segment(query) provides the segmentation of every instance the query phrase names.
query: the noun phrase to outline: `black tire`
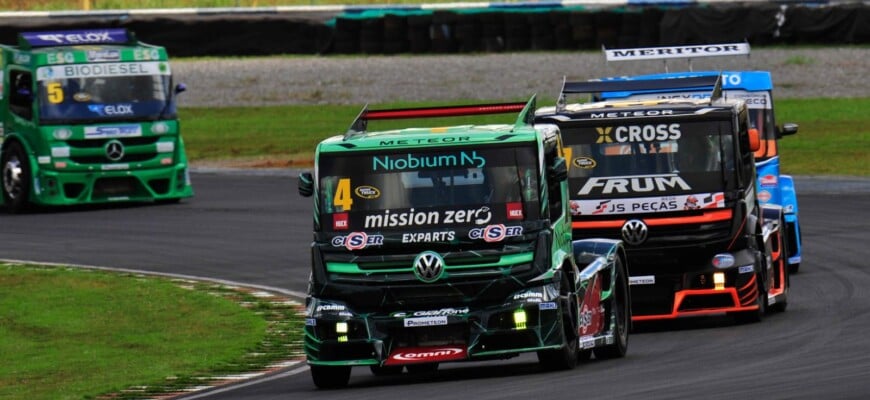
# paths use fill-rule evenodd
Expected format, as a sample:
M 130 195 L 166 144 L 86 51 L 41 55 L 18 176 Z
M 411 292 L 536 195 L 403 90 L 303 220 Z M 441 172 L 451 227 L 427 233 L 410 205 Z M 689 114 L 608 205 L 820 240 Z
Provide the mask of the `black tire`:
M 570 274 L 563 274 L 562 291 L 561 295 L 564 299 L 563 308 L 563 327 L 565 338 L 565 345 L 558 349 L 537 351 L 538 361 L 545 370 L 567 370 L 575 368 L 582 356 L 588 359 L 590 353 L 581 352 L 579 348 L 579 340 L 577 334 L 577 303 L 570 280 Z
M 617 276 L 615 280 L 616 285 L 612 301 L 605 305 L 608 321 L 615 321 L 614 343 L 598 348 L 594 349 L 595 359 L 611 359 L 624 357 L 627 351 L 628 345 L 629 333 L 631 326 L 631 314 L 629 292 L 627 277 L 627 273 L 621 258 L 617 257 L 616 261 L 615 270 Z
M 346 387 L 349 381 L 351 370 L 351 366 L 331 366 L 311 365 L 310 367 L 312 379 L 315 385 L 316 386 L 321 389 L 334 389 Z
M 12 141 L 4 149 L 0 158 L 0 168 L 2 168 L 2 193 L 4 202 L 8 210 L 12 213 L 21 213 L 26 211 L 29 206 L 29 200 L 31 176 L 31 171 L 28 157 L 20 143 Z
M 410 374 L 414 374 L 435 373 L 438 369 L 440 363 L 425 363 L 421 364 L 410 364 L 405 366 Z
M 797 274 L 799 271 L 800 267 L 800 263 L 797 263 L 793 264 L 788 264 L 789 273 L 792 274 Z
M 397 375 L 401 374 L 403 370 L 403 366 L 389 366 L 371 365 L 370 368 L 371 372 L 376 376 L 390 376 Z

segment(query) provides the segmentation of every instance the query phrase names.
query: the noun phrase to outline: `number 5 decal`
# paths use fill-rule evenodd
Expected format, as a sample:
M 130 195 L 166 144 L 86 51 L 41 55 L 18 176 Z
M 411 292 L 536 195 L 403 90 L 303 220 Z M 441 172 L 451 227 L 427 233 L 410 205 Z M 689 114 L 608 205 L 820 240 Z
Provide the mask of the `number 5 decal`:
M 47 97 L 50 103 L 55 104 L 61 103 L 64 99 L 64 93 L 61 84 L 57 82 L 51 82 L 53 83 L 48 83 L 47 88 L 47 92 L 48 96 Z
M 335 194 L 333 200 L 334 205 L 342 208 L 342 211 L 350 211 L 353 202 L 350 178 L 341 178 L 338 183 Z

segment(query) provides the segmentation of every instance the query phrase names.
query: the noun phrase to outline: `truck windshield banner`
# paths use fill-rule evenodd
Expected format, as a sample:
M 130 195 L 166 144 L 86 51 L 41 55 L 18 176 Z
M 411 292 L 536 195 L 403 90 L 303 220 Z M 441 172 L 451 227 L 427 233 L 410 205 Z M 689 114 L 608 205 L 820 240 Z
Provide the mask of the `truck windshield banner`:
M 730 171 L 734 166 L 722 161 L 733 157 L 733 145 L 727 132 L 720 135 L 720 129 L 730 129 L 730 122 L 641 121 L 616 125 L 605 121 L 596 121 L 594 125 L 563 128 L 563 139 L 569 159 L 569 184 L 573 199 L 585 201 L 577 203 L 577 211 L 585 214 L 599 210 L 600 200 L 631 198 L 635 200 L 610 204 L 610 213 L 631 212 L 634 207 L 674 209 L 686 203 L 689 195 L 706 197 L 724 191 L 723 169 Z
M 124 62 L 120 63 L 77 64 L 39 67 L 37 70 L 37 80 L 43 80 L 77 78 L 107 77 L 124 76 L 159 75 L 171 75 L 169 64 L 165 62 Z
M 21 37 L 32 47 L 61 46 L 68 45 L 115 44 L 125 44 L 128 40 L 128 35 L 125 29 L 116 29 L 82 30 L 54 31 L 38 32 L 29 32 L 21 33 Z
M 330 222 L 334 231 L 366 231 L 399 230 L 411 232 L 428 232 L 427 235 L 411 235 L 408 240 L 436 241 L 440 238 L 454 238 L 455 231 L 431 231 L 440 227 L 484 227 L 488 225 L 539 218 L 539 205 L 536 150 L 532 147 L 499 147 L 471 149 L 463 146 L 432 151 L 386 152 L 375 152 L 362 155 L 323 155 L 320 160 L 319 199 L 322 221 Z

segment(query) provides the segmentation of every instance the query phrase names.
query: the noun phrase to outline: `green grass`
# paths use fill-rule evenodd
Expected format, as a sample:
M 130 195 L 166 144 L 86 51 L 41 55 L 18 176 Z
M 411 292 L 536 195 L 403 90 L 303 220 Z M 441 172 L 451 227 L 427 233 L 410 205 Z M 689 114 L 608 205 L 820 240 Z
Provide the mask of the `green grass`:
M 204 108 L 188 108 L 180 110 L 183 134 L 191 162 L 239 158 L 263 160 L 261 166 L 307 166 L 311 162 L 316 144 L 326 137 L 345 132 L 360 110 L 360 106 L 308 105 L 302 106 L 288 106 L 208 109 Z M 870 145 L 870 98 L 856 99 L 793 99 L 777 100 L 776 105 L 778 123 L 794 122 L 800 125 L 798 134 L 781 139 L 781 163 L 783 172 L 798 175 L 870 175 L 868 157 Z M 500 116 L 429 120 L 395 121 L 391 124 L 371 125 L 371 130 L 404 126 L 442 126 L 455 123 L 490 122 L 512 123 L 516 117 L 515 113 Z M 448 103 L 393 103 L 389 107 L 409 107 L 440 104 L 461 104 L 457 101 Z M 373 105 L 372 108 L 380 108 L 386 105 Z
M 68 268 L 52 268 L 0 264 L 0 399 L 77 399 L 115 393 L 114 398 L 125 398 L 137 393 L 159 392 L 191 384 L 196 376 L 210 372 L 246 370 L 264 366 L 247 362 L 250 353 L 263 353 L 263 340 L 271 335 L 266 318 L 253 310 L 244 308 L 228 297 L 210 292 L 182 288 L 179 283 L 165 279 Z M 296 332 L 301 330 L 297 324 L 287 329 Z M 130 389 L 135 384 L 139 391 Z

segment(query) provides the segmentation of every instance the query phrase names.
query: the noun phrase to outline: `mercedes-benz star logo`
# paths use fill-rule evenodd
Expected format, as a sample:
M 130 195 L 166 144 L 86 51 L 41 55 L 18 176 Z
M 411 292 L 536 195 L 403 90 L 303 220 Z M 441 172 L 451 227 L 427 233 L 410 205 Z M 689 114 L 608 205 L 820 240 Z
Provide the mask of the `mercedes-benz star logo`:
M 621 229 L 622 238 L 623 238 L 625 242 L 631 245 L 640 245 L 646 241 L 648 234 L 648 229 L 645 223 L 640 220 L 635 219 L 625 222 Z
M 438 253 L 431 251 L 424 251 L 415 258 L 413 264 L 414 268 L 414 272 L 418 279 L 426 283 L 431 283 L 440 279 L 444 271 L 444 262 L 442 257 Z
M 109 160 L 113 161 L 117 161 L 121 160 L 124 156 L 124 146 L 120 141 L 116 140 L 112 140 L 107 142 L 104 148 L 106 156 Z

